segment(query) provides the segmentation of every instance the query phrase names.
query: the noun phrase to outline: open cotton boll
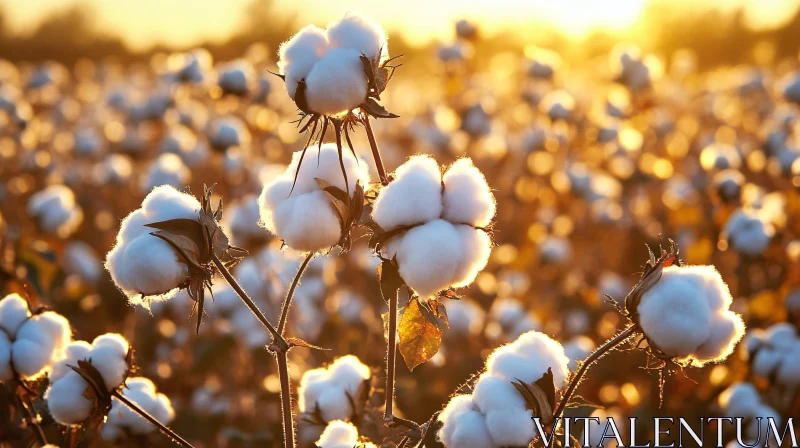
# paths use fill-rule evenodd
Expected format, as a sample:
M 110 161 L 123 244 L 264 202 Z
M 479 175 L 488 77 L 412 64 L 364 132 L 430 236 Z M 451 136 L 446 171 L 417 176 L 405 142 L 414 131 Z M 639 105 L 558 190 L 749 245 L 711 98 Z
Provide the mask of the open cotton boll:
M 337 359 L 326 368 L 313 369 L 308 371 L 303 375 L 298 390 L 298 403 L 300 412 L 313 412 L 318 408 L 324 421 L 351 419 L 354 410 L 351 404 L 351 399 L 355 400 L 364 382 L 370 378 L 371 374 L 369 367 L 361 363 L 355 356 L 348 355 Z
M 786 80 L 783 81 L 783 87 L 782 92 L 784 99 L 788 101 L 793 103 L 800 104 L 800 74 L 796 73 L 795 74 L 788 76 Z
M 791 390 L 796 390 L 800 385 L 800 345 L 796 345 L 793 349 L 785 353 L 776 374 L 777 383 Z
M 27 210 L 29 214 L 35 217 L 44 231 L 65 238 L 72 234 L 79 227 L 83 220 L 83 211 L 76 203 L 74 194 L 71 189 L 63 185 L 51 185 L 32 195 L 28 202 Z
M 259 198 L 261 225 L 284 241 L 290 248 L 300 251 L 317 251 L 332 247 L 340 241 L 342 231 L 341 225 L 330 201 L 314 179 L 318 178 L 343 190 L 353 192 L 357 182 L 364 186 L 369 184 L 369 175 L 365 163 L 357 161 L 351 153 L 346 151 L 342 153 L 342 162 L 347 173 L 348 185 L 344 184 L 344 177 L 340 167 L 338 150 L 334 144 L 324 144 L 316 156 L 316 160 L 305 160 L 297 171 L 301 156 L 300 152 L 295 153 L 291 162 L 284 173 L 265 185 Z M 296 172 L 298 177 L 293 191 L 292 187 Z
M 779 352 L 769 348 L 763 348 L 756 353 L 751 365 L 752 372 L 756 375 L 765 378 L 771 377 L 780 365 L 783 359 L 783 355 Z
M 80 157 L 95 157 L 100 155 L 104 150 L 103 141 L 95 130 L 86 128 L 76 131 L 74 135 L 74 150 L 76 155 Z
M 122 389 L 122 395 L 139 406 L 162 424 L 167 425 L 174 419 L 175 414 L 170 401 L 165 395 L 157 392 L 154 384 L 147 378 L 137 377 L 128 379 L 125 383 L 127 387 Z M 133 411 L 117 399 L 113 398 L 110 412 L 101 430 L 101 434 L 105 440 L 114 441 L 126 432 L 136 435 L 144 435 L 156 430 L 155 426 Z
M 63 257 L 63 265 L 66 272 L 72 275 L 77 275 L 85 281 L 93 284 L 97 282 L 102 278 L 103 272 L 103 267 L 101 262 L 93 248 L 83 241 L 72 241 L 66 245 Z
M 286 87 L 290 98 L 294 99 L 299 81 L 307 77 L 314 65 L 328 50 L 329 45 L 325 31 L 314 25 L 308 25 L 299 31 L 287 41 L 281 44 L 279 51 L 279 60 L 278 64 L 282 74 L 285 75 Z
M 331 48 L 346 48 L 356 50 L 359 54 L 363 54 L 371 59 L 380 57 L 381 60 L 388 55 L 388 47 L 386 34 L 380 25 L 356 12 L 348 11 L 343 18 L 328 24 L 326 29 L 327 37 Z
M 373 207 L 372 218 L 386 231 L 402 225 L 410 225 L 428 222 L 440 218 L 443 209 L 441 175 L 438 165 L 434 159 L 428 156 L 414 156 L 396 170 L 395 179 L 387 186 L 382 189 Z
M 13 292 L 0 300 L 0 327 L 9 337 L 13 338 L 22 325 L 31 315 L 27 301 L 17 294 Z
M 65 425 L 76 425 L 81 423 L 89 417 L 92 411 L 94 405 L 93 401 L 86 397 L 84 393 L 91 387 L 77 372 L 70 370 L 57 381 L 52 383 L 45 393 L 44 397 L 47 402 L 48 411 L 53 418 L 59 423 Z
M 363 103 L 367 95 L 367 79 L 364 71 L 364 67 L 360 59 L 361 53 L 349 48 L 335 48 L 328 51 L 326 55 L 314 65 L 306 80 L 307 85 L 305 95 L 308 106 L 314 112 L 327 115 L 336 115 L 347 112 Z
M 462 258 L 462 252 L 461 241 L 455 227 L 447 221 L 439 219 L 408 230 L 400 239 L 396 254 L 400 274 L 408 286 L 412 288 L 420 297 L 427 298 L 452 284 Z
M 63 356 L 58 362 L 54 364 L 52 369 L 48 375 L 49 383 L 53 383 L 57 381 L 69 372 L 73 370 L 67 366 L 77 366 L 77 361 L 87 359 L 88 355 L 92 348 L 92 345 L 85 341 L 74 341 L 65 347 Z
M 105 266 L 118 288 L 123 291 L 131 303 L 146 305 L 145 297 L 166 295 L 179 287 L 185 280 L 188 274 L 188 267 L 177 259 L 178 257 L 168 243 L 150 234 L 153 229 L 144 225 L 146 224 L 179 218 L 196 219 L 200 209 L 200 203 L 192 196 L 178 191 L 170 186 L 161 186 L 152 190 L 143 201 L 142 208 L 135 210 L 123 220 L 114 247 L 107 255 Z
M 251 135 L 244 122 L 237 117 L 231 116 L 225 116 L 214 120 L 211 125 L 209 131 L 209 141 L 212 147 L 218 151 L 224 151 L 231 147 L 236 146 L 248 150 L 251 140 Z
M 737 415 L 744 414 L 758 406 L 761 402 L 761 398 L 756 388 L 751 383 L 743 382 L 739 382 L 732 385 L 720 394 L 717 401 L 718 405 L 723 409 L 725 415 Z
M 775 234 L 775 230 L 772 224 L 766 221 L 756 211 L 741 209 L 737 209 L 728 219 L 725 225 L 724 230 L 728 240 L 734 249 L 743 254 L 751 256 L 757 256 L 761 254 L 766 250 Z
M 229 230 L 232 240 L 232 244 L 237 245 L 242 245 L 251 239 L 261 239 L 265 236 L 263 230 L 259 225 L 259 204 L 257 195 L 247 195 L 239 201 L 226 207 L 222 227 Z
M 730 145 L 718 143 L 712 143 L 703 149 L 700 155 L 700 162 L 703 168 L 707 171 L 717 170 L 738 169 L 741 165 L 741 157 L 736 147 Z
M 494 216 L 496 207 L 494 198 L 483 174 L 477 169 L 469 158 L 462 158 L 451 165 L 442 178 L 444 185 L 442 200 L 443 204 L 443 218 L 453 223 L 468 224 L 475 227 L 484 227 L 488 225 Z
M 187 185 L 191 177 L 191 173 L 178 155 L 170 153 L 166 153 L 161 155 L 150 164 L 145 175 L 142 180 L 140 188 L 142 192 L 147 192 L 159 186 L 168 185 L 177 188 L 182 188 Z
M 551 235 L 544 238 L 538 245 L 541 259 L 543 263 L 554 264 L 559 265 L 568 262 L 571 255 L 571 246 L 569 241 L 565 238 Z
M 765 342 L 776 348 L 789 348 L 798 342 L 797 339 L 797 331 L 793 325 L 787 322 L 783 322 L 771 326 L 763 335 Z
M 352 423 L 336 420 L 329 423 L 316 442 L 316 446 L 320 448 L 351 448 L 355 447 L 362 448 L 375 448 L 375 444 L 369 443 L 359 442 L 358 430 Z
M 62 357 L 65 346 L 71 342 L 71 329 L 66 318 L 54 312 L 49 311 L 33 316 L 22 324 L 12 345 L 12 361 L 16 372 L 25 380 L 33 380 L 45 374 L 55 362 Z
M 247 95 L 250 91 L 255 81 L 256 76 L 252 65 L 244 59 L 239 59 L 230 62 L 220 67 L 219 72 L 218 84 L 224 93 L 243 96 Z

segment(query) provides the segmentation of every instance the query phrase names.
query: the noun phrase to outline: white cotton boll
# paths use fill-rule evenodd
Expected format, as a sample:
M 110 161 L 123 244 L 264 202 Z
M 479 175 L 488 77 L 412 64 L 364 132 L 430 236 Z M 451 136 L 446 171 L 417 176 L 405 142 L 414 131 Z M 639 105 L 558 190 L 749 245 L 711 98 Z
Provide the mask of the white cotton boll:
M 30 196 L 27 209 L 28 213 L 36 218 L 44 231 L 65 238 L 72 234 L 79 227 L 83 220 L 83 210 L 76 204 L 74 192 L 64 185 L 52 185 Z
M 765 342 L 777 348 L 789 348 L 797 343 L 797 332 L 794 326 L 786 321 L 782 323 L 779 323 L 772 326 L 764 333 L 764 338 Z
M 63 259 L 64 269 L 67 273 L 78 276 L 85 281 L 93 284 L 98 282 L 102 278 L 103 272 L 103 265 L 93 248 L 88 244 L 82 241 L 72 241 L 65 247 Z
M 141 184 L 141 192 L 147 192 L 159 186 L 168 185 L 177 188 L 182 188 L 187 185 L 191 177 L 191 173 L 178 155 L 170 153 L 166 153 L 161 155 L 150 164 L 144 177 Z
M 251 137 L 246 125 L 240 118 L 232 116 L 226 116 L 213 121 L 210 127 L 209 134 L 209 141 L 212 147 L 219 151 L 224 151 L 231 147 L 249 148 Z
M 776 370 L 780 365 L 783 359 L 783 355 L 781 353 L 769 348 L 763 348 L 757 352 L 751 364 L 752 372 L 756 375 L 765 378 L 769 377 L 774 374 Z
M 470 158 L 462 158 L 451 165 L 443 176 L 444 190 L 442 198 L 443 204 L 443 218 L 453 223 L 460 223 L 478 227 L 485 227 L 490 223 L 495 213 L 495 199 L 483 175 L 473 164 Z
M 670 266 L 663 269 L 662 277 L 655 285 L 644 293 L 638 308 L 639 322 L 645 334 L 657 347 L 669 356 L 681 358 L 686 358 L 701 346 L 709 337 L 712 314 L 708 301 L 703 295 L 703 275 L 689 267 Z
M 4 330 L 9 337 L 14 337 L 22 324 L 31 316 L 27 301 L 17 294 L 13 292 L 0 300 L 0 329 Z
M 739 382 L 733 384 L 719 395 L 718 400 L 718 404 L 724 411 L 728 415 L 735 415 L 744 414 L 755 408 L 760 403 L 761 398 L 757 390 L 753 384 L 745 382 Z
M 482 413 L 486 414 L 492 410 L 506 409 L 515 410 L 523 410 L 527 407 L 525 401 L 520 393 L 516 389 L 512 383 L 515 379 L 510 380 L 489 374 L 482 374 L 475 384 L 472 399 Z
M 534 379 L 529 382 L 537 380 L 546 373 L 548 369 L 552 369 L 554 377 L 555 387 L 560 388 L 564 386 L 569 372 L 568 366 L 569 360 L 565 354 L 562 345 L 545 334 L 535 331 L 529 331 L 518 338 L 508 346 L 516 353 L 528 359 L 527 366 L 533 373 Z
M 450 44 L 440 46 L 437 52 L 437 56 L 442 63 L 459 62 L 471 58 L 474 52 L 473 46 L 467 42 L 457 41 Z
M 307 370 L 301 378 L 300 384 L 298 388 L 298 405 L 301 412 L 310 412 L 314 407 L 319 395 L 326 385 L 328 377 L 326 369 L 322 368 Z
M 315 444 L 320 448 L 351 448 L 355 447 L 362 448 L 375 448 L 375 445 L 371 443 L 363 443 L 359 442 L 357 428 L 351 423 L 346 422 L 339 420 L 329 422 Z
M 73 425 L 81 423 L 89 417 L 94 405 L 90 399 L 84 396 L 85 391 L 91 386 L 76 372 L 70 371 L 57 381 L 51 384 L 44 395 L 50 415 L 58 422 L 65 425 Z
M 8 336 L 4 331 L 0 331 L 0 382 L 11 380 L 13 377 L 13 372 L 11 368 L 11 358 L 12 354 L 11 350 L 12 344 Z
M 476 411 L 477 407 L 473 400 L 473 396 L 467 394 L 455 396 L 451 399 L 439 415 L 438 419 L 443 425 L 437 436 L 446 446 L 454 446 L 452 440 L 453 434 L 459 425 L 459 420 L 462 415 L 468 412 Z
M 258 239 L 263 238 L 264 234 L 263 230 L 259 225 L 259 211 L 258 196 L 254 195 L 247 195 L 239 201 L 227 207 L 224 215 L 223 228 L 227 229 L 232 238 L 232 244 L 239 245 L 245 242 L 249 239 Z
M 462 256 L 461 240 L 454 226 L 445 220 L 438 219 L 411 229 L 403 235 L 396 255 L 400 273 L 406 284 L 414 290 L 420 297 L 427 298 L 451 285 L 453 280 L 457 273 Z
M 306 87 L 305 96 L 309 109 L 320 114 L 335 115 L 347 112 L 357 107 L 365 101 L 367 94 L 367 81 L 359 51 L 347 48 L 333 48 L 325 56 L 314 65 L 306 80 Z
M 710 333 L 709 337 L 697 350 L 693 355 L 692 365 L 700 367 L 707 362 L 714 362 L 723 360 L 731 354 L 745 333 L 745 326 L 741 317 L 736 313 L 729 311 L 715 314 L 710 326 Z
M 346 355 L 335 360 L 328 368 L 328 373 L 331 381 L 336 385 L 340 386 L 352 396 L 355 397 L 363 382 L 370 378 L 371 372 L 369 367 L 361 363 L 357 357 L 352 355 Z
M 356 50 L 359 55 L 363 54 L 372 60 L 380 55 L 381 59 L 388 54 L 388 47 L 386 35 L 382 28 L 375 22 L 353 11 L 348 11 L 343 18 L 337 21 L 329 23 L 326 31 L 328 40 L 332 48 L 344 48 Z M 382 50 L 384 52 L 379 55 Z
M 163 424 L 168 425 L 174 418 L 174 411 L 168 398 L 164 395 L 156 392 L 154 384 L 148 379 L 139 377 L 129 379 L 126 383 L 127 387 L 122 389 L 122 395 L 137 405 Z M 153 425 L 114 397 L 112 401 L 112 407 L 101 430 L 101 434 L 105 440 L 113 441 L 126 432 L 136 435 L 143 435 L 157 430 Z
M 764 404 L 761 404 L 752 411 L 750 415 L 743 415 L 744 418 L 750 417 L 751 421 L 746 430 L 746 438 L 754 441 L 760 438 L 761 442 L 766 444 L 767 440 L 766 438 L 768 432 L 770 433 L 772 438 L 775 434 L 771 430 L 768 422 L 770 418 L 774 421 L 776 428 L 781 428 L 781 415 L 776 410 L 769 406 Z M 761 423 L 758 422 L 757 417 L 761 417 Z M 770 446 L 775 442 L 770 442 Z
M 741 157 L 736 147 L 730 145 L 717 143 L 713 143 L 702 150 L 700 157 L 701 164 L 706 171 L 732 169 L 738 169 L 741 165 Z
M 732 303 L 733 299 L 728 286 L 724 281 L 716 267 L 709 265 L 697 265 L 690 267 L 696 275 L 698 275 L 704 284 L 703 293 L 707 300 L 712 311 L 717 312 L 729 309 Z
M 97 132 L 93 129 L 80 129 L 74 133 L 74 150 L 77 156 L 82 157 L 94 157 L 99 155 L 104 151 L 103 142 Z
M 42 375 L 61 357 L 65 346 L 71 342 L 71 330 L 67 319 L 56 313 L 48 311 L 34 316 L 27 320 L 20 328 L 12 345 L 12 359 L 15 371 L 24 379 L 33 380 Z
M 120 334 L 108 333 L 95 338 L 92 344 L 92 350 L 88 353 L 87 358 L 91 360 L 92 365 L 96 368 L 103 378 L 106 386 L 110 390 L 115 389 L 125 380 L 129 367 L 126 360 L 129 349 L 128 343 Z
M 354 411 L 351 405 L 345 390 L 333 387 L 327 389 L 322 392 L 316 402 L 320 409 L 323 420 L 328 421 L 349 419 Z
M 66 346 L 63 357 L 53 365 L 52 369 L 48 375 L 48 378 L 51 384 L 57 381 L 72 370 L 69 366 L 78 366 L 77 361 L 87 359 L 88 355 L 92 348 L 91 344 L 85 341 L 75 341 Z
M 351 418 L 354 411 L 350 402 L 351 398 L 356 399 L 363 382 L 367 380 L 372 375 L 369 367 L 361 363 L 355 356 L 347 355 L 336 360 L 326 369 L 322 368 L 309 370 L 302 377 L 298 391 L 298 404 L 301 412 L 312 412 L 318 407 L 325 421 L 345 419 Z
M 263 347 L 268 344 L 270 340 L 268 334 L 258 329 L 264 326 L 247 307 L 236 307 L 231 317 L 231 322 L 234 333 L 242 339 L 250 348 Z
M 279 49 L 279 60 L 278 64 L 282 74 L 285 75 L 285 84 L 290 98 L 294 99 L 299 81 L 307 77 L 316 62 L 323 57 L 328 50 L 329 46 L 325 31 L 313 25 L 308 25 L 295 34 L 291 39 L 281 45 Z
M 252 87 L 256 75 L 252 66 L 247 60 L 239 59 L 230 62 L 221 67 L 218 80 L 219 87 L 226 93 L 237 95 L 247 95 Z
M 739 252 L 751 256 L 756 256 L 761 254 L 766 250 L 775 234 L 775 228 L 771 223 L 767 222 L 755 211 L 739 209 L 730 216 L 724 227 L 724 231 L 733 248 Z
M 485 417 L 488 430 L 492 440 L 496 446 L 527 446 L 531 441 L 535 434 L 535 428 L 531 410 L 507 409 L 499 408 L 488 412 Z
M 140 295 L 151 296 L 164 295 L 175 289 L 184 282 L 188 274 L 188 267 L 178 260 L 178 255 L 168 243 L 150 234 L 154 229 L 145 226 L 145 224 L 180 218 L 196 219 L 200 209 L 200 203 L 192 196 L 178 191 L 171 186 L 161 186 L 152 190 L 143 201 L 142 208 L 135 210 L 123 220 L 114 247 L 108 254 L 105 265 L 115 283 L 126 295 L 131 303 L 147 304 Z
M 449 324 L 449 334 L 462 336 L 479 334 L 483 328 L 485 313 L 478 303 L 471 299 L 466 298 L 459 299 L 448 302 L 446 306 Z
M 341 236 L 341 225 L 326 195 L 320 190 L 295 197 L 291 197 L 281 203 L 270 217 L 273 225 L 266 227 L 272 232 L 283 240 L 291 248 L 301 251 L 318 251 L 337 244 Z M 266 223 L 267 219 L 262 212 L 262 219 Z
M 487 232 L 479 230 L 467 225 L 454 225 L 461 247 L 461 254 L 457 264 L 455 273 L 450 283 L 451 287 L 459 288 L 467 286 L 473 282 L 477 276 L 487 265 L 491 252 L 492 242 Z
M 402 225 L 410 225 L 428 222 L 440 217 L 443 209 L 441 175 L 438 165 L 434 159 L 428 156 L 416 156 L 411 158 L 397 169 L 395 175 L 395 180 L 381 190 L 373 209 L 372 218 L 386 231 Z
M 793 350 L 785 354 L 776 374 L 777 383 L 794 390 L 800 386 L 800 347 L 795 347 Z
M 486 448 L 495 446 L 489 433 L 485 416 L 477 411 L 466 411 L 458 416 L 457 421 L 455 421 L 455 428 L 449 441 L 442 440 L 447 448 Z
M 564 344 L 563 348 L 566 356 L 570 359 L 569 364 L 569 370 L 574 371 L 577 367 L 578 361 L 582 361 L 592 353 L 596 346 L 592 340 L 586 336 L 581 335 L 573 338 Z

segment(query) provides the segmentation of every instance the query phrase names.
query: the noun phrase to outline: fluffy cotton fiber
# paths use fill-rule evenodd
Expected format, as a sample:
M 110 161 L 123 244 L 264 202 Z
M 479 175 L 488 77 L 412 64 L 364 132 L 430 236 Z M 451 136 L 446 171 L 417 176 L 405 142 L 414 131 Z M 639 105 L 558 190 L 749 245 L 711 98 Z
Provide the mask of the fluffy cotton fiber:
M 28 202 L 27 212 L 36 218 L 40 226 L 45 232 L 57 235 L 61 238 L 67 238 L 79 227 L 83 219 L 83 211 L 76 203 L 74 194 L 71 189 L 63 185 L 51 185 L 31 196 Z
M 83 341 L 75 341 L 66 347 L 65 357 L 55 365 L 49 377 L 50 385 L 45 393 L 44 397 L 47 402 L 50 413 L 57 422 L 66 425 L 80 424 L 89 417 L 95 404 L 83 394 L 91 386 L 76 372 L 68 366 L 78 366 L 77 361 L 82 360 L 90 362 L 98 371 L 104 380 L 106 388 L 110 391 L 120 386 L 125 380 L 129 367 L 126 360 L 129 349 L 128 343 L 121 335 L 110 333 L 99 336 L 90 344 Z
M 189 170 L 178 155 L 171 153 L 164 153 L 152 162 L 148 168 L 146 175 L 142 180 L 141 187 L 142 192 L 147 192 L 159 186 L 168 185 L 177 188 L 182 188 L 189 182 L 191 175 Z
M 145 296 L 149 301 L 158 298 L 165 299 L 174 295 L 174 291 L 187 279 L 188 267 L 180 261 L 177 254 L 169 244 L 157 237 L 149 234 L 156 229 L 144 226 L 146 224 L 178 218 L 197 219 L 201 205 L 193 196 L 178 191 L 170 186 L 161 186 L 152 190 L 145 198 L 140 209 L 135 210 L 123 220 L 114 248 L 108 253 L 105 265 L 115 283 L 126 295 L 131 303 L 146 305 Z
M 739 209 L 731 215 L 725 225 L 725 233 L 732 247 L 737 251 L 743 254 L 751 256 L 757 256 L 762 254 L 766 250 L 775 234 L 775 230 L 772 224 L 764 219 L 758 212 L 743 209 Z
M 343 190 L 353 192 L 357 182 L 366 187 L 369 182 L 369 174 L 366 164 L 357 160 L 349 151 L 342 151 L 343 163 L 347 174 L 348 184 L 346 188 L 340 164 L 338 151 L 334 144 L 324 144 L 318 154 L 313 148 L 308 150 L 307 156 L 300 165 L 301 152 L 295 153 L 291 162 L 284 173 L 265 185 L 259 200 L 261 225 L 284 241 L 290 248 L 300 251 L 317 251 L 329 248 L 337 244 L 341 237 L 341 225 L 332 204 L 314 179 L 319 178 Z M 292 187 L 294 180 L 297 172 L 296 184 Z
M 12 380 L 15 372 L 22 380 L 34 380 L 44 375 L 63 357 L 64 349 L 71 341 L 71 328 L 66 318 L 54 312 L 48 311 L 32 316 L 24 299 L 16 294 L 11 294 L 0 300 L 0 381 Z
M 728 357 L 744 334 L 745 328 L 741 316 L 729 310 L 732 300 L 730 292 L 717 270 L 712 266 L 670 266 L 663 269 L 662 277 L 653 287 L 644 293 L 638 308 L 639 323 L 645 334 L 653 344 L 667 355 L 683 363 L 699 366 L 709 362 L 718 362 Z
M 771 379 L 788 390 L 797 390 L 800 386 L 800 339 L 794 326 L 789 323 L 780 323 L 774 325 L 767 330 L 754 330 L 747 335 L 745 342 L 752 372 L 758 376 Z
M 296 100 L 297 86 L 302 79 L 306 81 L 306 89 L 305 96 L 309 109 L 314 112 L 327 115 L 335 115 L 350 111 L 363 103 L 367 96 L 367 80 L 360 58 L 362 54 L 370 59 L 385 60 L 388 56 L 388 47 L 385 33 L 379 25 L 356 13 L 348 12 L 342 19 L 329 23 L 325 31 L 313 25 L 302 29 L 290 39 L 282 44 L 279 50 L 279 65 L 281 72 L 285 77 L 287 92 L 292 99 Z
M 450 287 L 462 287 L 470 284 L 485 266 L 490 254 L 491 242 L 487 233 L 479 229 L 488 226 L 494 216 L 496 208 L 494 198 L 484 176 L 468 158 L 457 160 L 442 176 L 435 160 L 426 156 L 414 156 L 396 171 L 395 180 L 381 190 L 373 209 L 372 217 L 386 232 L 401 226 L 416 226 L 391 239 L 383 255 L 391 259 L 396 256 L 401 275 L 405 281 L 420 297 L 429 297 L 441 290 Z
M 555 386 L 559 388 L 564 386 L 568 373 L 568 359 L 559 343 L 541 333 L 533 331 L 524 334 L 512 343 L 498 348 L 487 358 L 487 368 L 477 381 L 472 395 L 460 395 L 453 398 L 438 417 L 443 425 L 437 436 L 446 447 L 487 448 L 510 446 L 527 446 L 536 434 L 531 410 L 527 409 L 524 399 L 511 383 L 517 379 L 529 383 L 537 382 L 549 369 L 553 370 Z
M 161 423 L 167 426 L 174 418 L 175 414 L 169 398 L 163 394 L 157 393 L 154 385 L 151 380 L 141 377 L 137 377 L 126 380 L 126 387 L 122 389 L 122 395 L 135 403 Z M 141 435 L 149 433 L 155 430 L 154 426 L 142 417 L 115 398 L 112 398 L 112 406 L 107 419 L 101 430 L 101 435 L 105 440 L 112 441 L 119 439 L 127 433 L 135 435 Z
M 358 430 L 353 424 L 346 422 L 338 420 L 329 422 L 316 444 L 320 448 L 351 448 L 355 447 L 362 448 L 375 448 L 375 444 L 369 443 L 359 442 L 358 437 Z
M 369 379 L 371 375 L 369 367 L 361 363 L 353 354 L 338 358 L 326 368 L 319 368 L 306 371 L 302 377 L 298 391 L 298 403 L 300 412 L 313 413 L 318 408 L 323 421 L 330 422 L 336 420 L 348 420 L 353 416 L 354 410 L 351 405 L 350 398 L 356 399 L 363 382 Z

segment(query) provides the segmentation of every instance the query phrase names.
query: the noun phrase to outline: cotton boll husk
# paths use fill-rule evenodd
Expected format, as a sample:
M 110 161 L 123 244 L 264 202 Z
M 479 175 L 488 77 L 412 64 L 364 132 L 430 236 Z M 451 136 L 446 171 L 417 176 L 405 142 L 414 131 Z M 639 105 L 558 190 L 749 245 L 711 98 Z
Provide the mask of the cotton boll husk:
M 40 376 L 46 372 L 52 364 L 62 357 L 65 346 L 71 342 L 71 330 L 68 320 L 62 316 L 52 311 L 47 311 L 29 318 L 20 328 L 12 347 L 12 359 L 15 369 L 24 379 L 31 380 Z
M 639 322 L 645 334 L 657 347 L 669 356 L 681 358 L 687 357 L 700 347 L 709 337 L 712 314 L 708 301 L 703 295 L 703 277 L 690 267 L 669 266 L 663 269 L 662 277 L 655 285 L 644 293 L 638 308 Z
M 316 62 L 320 60 L 329 49 L 328 40 L 325 31 L 314 25 L 308 25 L 295 34 L 292 38 L 280 45 L 279 52 L 279 66 L 281 74 L 285 75 L 285 85 L 290 98 L 294 99 L 299 81 L 307 77 Z
M 462 241 L 455 227 L 450 223 L 444 220 L 439 219 L 411 229 L 403 235 L 396 255 L 400 273 L 406 284 L 414 290 L 420 297 L 427 298 L 451 285 L 460 268 L 462 262 L 463 252 Z
M 10 340 L 4 331 L 0 331 L 0 382 L 7 381 L 13 378 L 13 372 L 11 368 L 11 349 L 12 345 Z
M 724 411 L 726 415 L 734 415 L 743 414 L 756 407 L 761 401 L 759 393 L 751 383 L 741 382 L 732 385 L 720 394 L 718 398 L 718 404 Z
M 28 307 L 27 301 L 17 294 L 13 293 L 4 297 L 0 302 L 0 329 L 4 330 L 11 337 L 15 336 L 20 327 L 31 315 L 30 311 Z
M 500 408 L 488 412 L 485 417 L 487 427 L 492 440 L 496 446 L 527 446 L 531 441 L 535 434 L 535 426 L 532 417 L 532 410 L 505 409 Z
M 483 174 L 474 166 L 470 158 L 462 158 L 451 165 L 442 178 L 444 185 L 442 200 L 443 204 L 443 218 L 453 223 L 468 224 L 475 227 L 485 227 L 490 223 L 495 213 L 496 206 L 494 197 Z
M 402 225 L 410 225 L 424 223 L 435 220 L 441 216 L 443 208 L 442 197 L 441 174 L 437 163 L 433 158 L 426 156 L 414 156 L 396 170 L 395 180 L 381 190 L 373 208 L 372 217 L 384 230 L 389 230 Z
M 524 410 L 526 406 L 524 399 L 509 380 L 488 374 L 482 374 L 475 384 L 472 399 L 482 413 L 486 414 L 492 410 L 500 409 Z
M 191 173 L 178 155 L 169 153 L 161 155 L 151 163 L 143 180 L 141 186 L 141 191 L 145 192 L 149 191 L 158 186 L 167 185 L 177 188 L 182 188 L 187 185 L 191 177 Z
M 380 25 L 373 21 L 353 11 L 348 11 L 342 19 L 329 23 L 327 26 L 326 32 L 329 43 L 332 48 L 345 48 L 355 50 L 359 55 L 362 54 L 371 59 L 379 57 L 381 61 L 388 53 L 388 45 L 386 35 Z
M 574 371 L 577 367 L 577 363 L 589 356 L 595 347 L 594 342 L 586 336 L 581 335 L 573 338 L 562 346 L 566 356 L 570 359 L 569 366 L 569 371 Z
M 336 115 L 347 112 L 357 107 L 366 100 L 367 92 L 367 81 L 359 51 L 346 48 L 335 48 L 328 51 L 312 68 L 306 79 L 306 85 L 305 96 L 309 109 L 317 113 L 327 115 Z
M 49 412 L 52 417 L 58 422 L 65 425 L 72 425 L 81 423 L 88 418 L 94 405 L 92 401 L 84 396 L 84 393 L 90 386 L 77 372 L 69 371 L 57 381 L 53 383 L 47 390 L 44 397 L 47 402 Z
M 698 349 L 693 355 L 692 364 L 699 367 L 708 362 L 715 362 L 723 360 L 731 354 L 745 333 L 745 326 L 741 317 L 737 314 L 730 311 L 715 314 L 711 323 L 709 338 Z
M 449 442 L 442 440 L 447 448 L 485 448 L 495 446 L 489 433 L 485 416 L 477 411 L 467 411 L 458 416 L 455 427 Z
M 57 381 L 73 369 L 67 366 L 77 366 L 77 361 L 87 359 L 88 355 L 92 348 L 91 344 L 85 341 L 74 341 L 66 346 L 64 351 L 64 355 L 59 361 L 54 364 L 52 369 L 48 375 L 48 378 L 51 384 Z

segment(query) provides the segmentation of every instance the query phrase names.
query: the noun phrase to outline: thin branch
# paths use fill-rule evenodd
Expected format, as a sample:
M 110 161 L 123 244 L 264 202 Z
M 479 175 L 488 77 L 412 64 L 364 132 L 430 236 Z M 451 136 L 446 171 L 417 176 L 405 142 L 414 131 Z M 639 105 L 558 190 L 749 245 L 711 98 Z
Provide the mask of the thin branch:
M 279 350 L 275 352 L 279 371 L 279 377 L 281 385 L 281 399 L 285 448 L 295 448 L 294 433 L 293 418 L 291 398 L 291 385 L 289 375 L 287 355 L 285 351 Z
M 38 416 L 30 400 L 23 400 L 19 394 L 15 394 L 18 400 L 20 409 L 24 415 L 25 422 L 34 428 L 34 432 L 39 441 L 43 445 L 47 445 L 48 443 L 44 432 L 40 424 Z
M 391 296 L 389 306 L 389 341 L 387 349 L 387 369 L 386 392 L 386 403 L 384 420 L 388 425 L 394 422 L 393 408 L 393 403 L 395 380 L 396 360 L 397 338 L 397 317 L 399 288 L 395 294 Z
M 288 350 L 288 344 L 282 336 L 268 320 L 253 301 L 241 287 L 222 261 L 216 255 L 212 253 L 212 258 L 215 264 L 229 284 L 262 324 L 271 333 L 275 343 L 279 344 L 280 348 L 283 350 Z
M 636 333 L 636 325 L 631 325 L 615 336 L 593 352 L 582 362 L 580 367 L 576 374 L 572 377 L 569 385 L 566 391 L 563 395 L 554 413 L 554 418 L 560 417 L 571 398 L 575 390 L 582 380 L 583 377 L 593 363 L 602 357 L 614 348 L 625 341 Z
M 364 120 L 362 121 L 366 130 L 367 135 L 372 152 L 382 185 L 385 186 L 389 184 L 388 179 L 381 157 L 380 153 L 368 116 L 365 116 Z
M 289 311 L 295 291 L 304 272 L 315 254 L 315 252 L 310 252 L 304 260 L 298 270 L 292 282 L 282 305 L 281 314 L 277 331 L 282 336 L 283 336 Z
M 118 390 L 113 390 L 112 395 L 132 410 L 155 426 L 164 434 L 177 444 L 186 448 L 194 448 L 191 444 L 184 439 L 169 428 L 160 422 L 143 409 L 141 409 L 138 405 L 122 395 Z

